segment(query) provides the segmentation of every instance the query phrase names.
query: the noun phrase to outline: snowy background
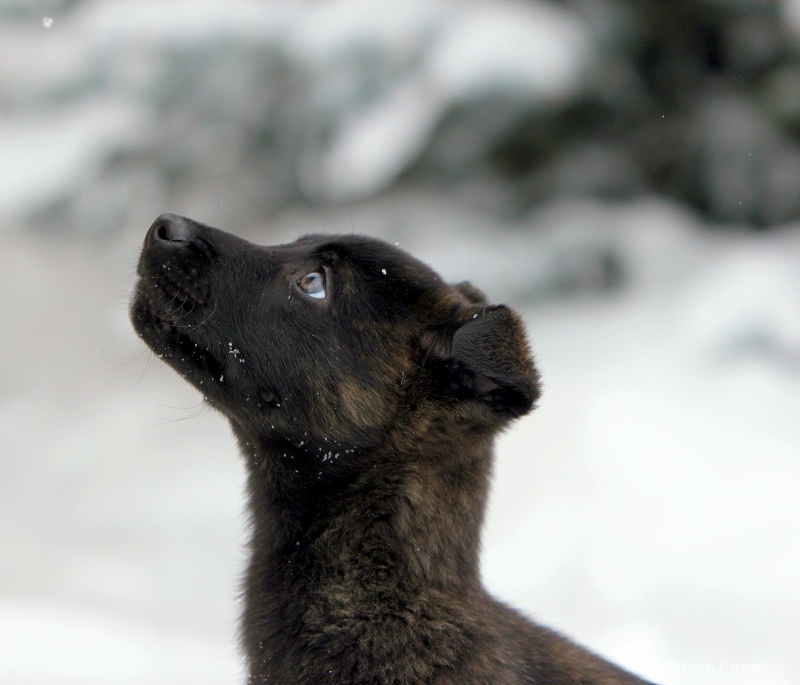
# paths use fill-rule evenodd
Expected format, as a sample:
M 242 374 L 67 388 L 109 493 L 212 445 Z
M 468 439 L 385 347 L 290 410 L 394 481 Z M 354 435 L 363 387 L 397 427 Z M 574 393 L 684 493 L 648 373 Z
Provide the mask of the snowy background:
M 265 243 L 285 242 L 309 231 L 369 233 L 398 243 L 454 281 L 466 279 L 525 313 L 545 385 L 541 407 L 502 436 L 484 545 L 483 578 L 496 595 L 653 681 L 683 685 L 797 685 L 800 674 L 800 0 L 606 0 L 294 2 L 227 0 L 1 0 L 0 16 L 0 683 L 14 685 L 239 683 L 244 669 L 235 644 L 238 578 L 244 563 L 243 471 L 227 426 L 173 372 L 152 360 L 127 323 L 127 303 L 141 239 L 157 213 L 175 211 Z

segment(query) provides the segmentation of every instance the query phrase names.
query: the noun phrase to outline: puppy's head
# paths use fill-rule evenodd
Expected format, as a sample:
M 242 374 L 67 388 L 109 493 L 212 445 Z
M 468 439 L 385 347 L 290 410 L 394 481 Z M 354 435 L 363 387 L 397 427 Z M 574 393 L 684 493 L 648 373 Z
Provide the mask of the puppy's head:
M 131 308 L 133 327 L 154 352 L 202 392 L 206 400 L 228 416 L 241 436 L 289 440 L 294 444 L 358 450 L 377 446 L 394 430 L 421 431 L 424 426 L 458 425 L 460 431 L 491 431 L 530 410 L 539 396 L 539 384 L 521 321 L 510 308 L 488 305 L 483 294 L 468 284 L 448 285 L 424 264 L 394 246 L 363 236 L 307 236 L 287 245 L 260 246 L 176 215 L 161 215 L 147 232 L 138 267 L 139 278 Z

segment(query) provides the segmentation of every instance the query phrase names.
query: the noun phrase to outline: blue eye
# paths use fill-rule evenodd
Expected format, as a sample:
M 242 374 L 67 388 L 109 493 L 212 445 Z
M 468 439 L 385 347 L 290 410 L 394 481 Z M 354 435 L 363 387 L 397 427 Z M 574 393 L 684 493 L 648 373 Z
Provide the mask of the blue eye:
M 315 299 L 326 299 L 325 274 L 322 272 L 310 272 L 297 281 L 297 285 L 302 292 Z

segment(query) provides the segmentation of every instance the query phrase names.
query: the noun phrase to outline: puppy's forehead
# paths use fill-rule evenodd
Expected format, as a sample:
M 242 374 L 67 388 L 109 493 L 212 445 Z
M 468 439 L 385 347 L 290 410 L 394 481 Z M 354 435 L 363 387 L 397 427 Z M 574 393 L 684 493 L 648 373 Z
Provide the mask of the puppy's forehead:
M 314 252 L 334 252 L 342 256 L 346 256 L 355 260 L 362 258 L 367 259 L 378 256 L 388 259 L 412 260 L 413 258 L 398 247 L 384 241 L 367 236 L 350 234 L 307 234 L 297 239 L 292 245 Z
M 387 276 L 412 278 L 421 285 L 424 281 L 433 287 L 442 283 L 437 273 L 425 264 L 395 245 L 368 236 L 354 235 L 311 234 L 303 236 L 291 244 L 310 257 L 317 256 L 322 257 L 329 255 L 346 261 L 357 267 L 372 271 L 377 271 Z

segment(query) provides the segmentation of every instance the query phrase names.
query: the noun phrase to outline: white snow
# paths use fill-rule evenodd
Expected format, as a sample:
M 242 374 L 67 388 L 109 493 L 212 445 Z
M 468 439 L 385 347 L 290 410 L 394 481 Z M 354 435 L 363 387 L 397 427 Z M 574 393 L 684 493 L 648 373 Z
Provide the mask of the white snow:
M 571 13 L 542 2 L 503 1 L 487 6 L 484 2 L 431 3 L 438 11 L 408 13 L 415 4 L 401 4 L 403 21 L 391 25 L 391 34 L 379 44 L 395 53 L 396 69 L 401 67 L 415 48 L 420 55 L 406 67 L 406 75 L 345 118 L 325 150 L 307 155 L 301 169 L 301 182 L 308 195 L 329 199 L 364 197 L 386 187 L 423 152 L 448 107 L 490 95 L 516 97 L 548 107 L 578 89 L 595 48 L 588 30 Z M 386 19 L 371 16 L 377 9 L 358 8 L 359 20 L 346 22 L 347 31 L 342 35 L 325 23 L 327 38 L 311 49 L 314 41 L 302 40 L 304 60 L 314 55 L 321 66 L 320 54 L 339 60 L 348 50 L 353 60 L 358 49 L 364 50 L 364 33 L 359 39 L 351 34 L 364 30 L 364 22 L 387 29 Z M 342 3 L 332 3 L 326 14 L 345 14 Z M 371 44 L 376 45 L 372 30 L 365 32 Z M 348 6 L 345 19 L 354 13 L 354 5 Z M 446 8 L 448 21 L 441 21 Z M 428 33 L 430 40 L 420 39 Z
M 0 120 L 0 159 L 14 161 L 0 165 L 0 216 L 6 219 L 23 214 L 70 191 L 75 191 L 82 178 L 90 177 L 103 160 L 103 154 L 111 147 L 123 148 L 142 131 L 142 120 L 136 108 L 101 100 L 83 105 L 71 112 L 61 111 L 57 116 L 49 115 L 27 116 L 23 118 Z
M 40 683 L 59 683 L 65 685 L 106 685 L 110 682 L 135 685 L 146 683 L 155 685 L 230 682 L 233 674 L 230 650 L 225 644 L 190 629 L 170 630 L 167 626 L 121 618 L 106 609 L 94 610 L 68 603 L 17 601 L 0 601 L 0 681 L 17 685 Z
M 319 159 L 311 157 L 306 160 L 301 172 L 301 179 L 305 191 L 311 195 L 335 199 L 366 196 L 386 186 L 400 174 L 407 165 L 422 153 L 447 103 L 439 90 L 421 78 L 413 78 L 394 86 L 384 99 L 370 103 L 349 117 L 337 132 L 333 140 Z
M 545 102 L 556 99 L 577 87 L 593 48 L 591 34 L 572 14 L 556 5 L 535 0 L 526 2 L 499 0 L 490 4 L 478 0 L 463 3 L 468 8 L 448 23 L 440 40 L 436 42 L 428 66 L 431 82 L 448 93 L 449 97 L 456 100 L 486 93 L 519 93 L 532 98 L 542 98 Z
M 293 134 L 305 139 L 299 157 L 299 182 L 309 195 L 323 199 L 362 198 L 387 187 L 424 152 L 447 110 L 488 97 L 504 97 L 545 108 L 578 92 L 596 49 L 591 34 L 575 13 L 540 0 L 497 0 L 489 5 L 482 1 L 439 0 L 380 3 L 339 0 L 323 3 L 274 2 L 261 3 L 250 0 L 118 0 L 112 4 L 95 0 L 59 17 L 57 31 L 10 29 L 0 23 L 0 41 L 9 47 L 0 74 L 19 119 L 0 119 L 0 158 L 16 160 L 0 177 L 0 212 L 15 219 L 66 193 L 81 194 L 69 181 L 92 176 L 99 150 L 120 151 L 130 139 L 144 146 L 149 132 L 165 124 L 141 119 L 142 108 L 151 107 L 152 116 L 164 116 L 148 99 L 163 86 L 164 53 L 223 43 L 266 46 L 284 57 L 307 85 L 293 95 L 310 120 L 328 123 L 330 133 L 318 138 L 306 130 Z M 30 121 L 28 101 L 50 112 L 49 120 Z M 118 112 L 104 113 L 98 93 L 114 98 Z M 76 118 L 66 111 L 65 92 L 76 103 Z M 54 17 L 42 17 L 44 28 L 53 27 Z
M 275 1 L 267 5 L 249 0 L 172 0 L 168 4 L 155 0 L 117 0 L 112 4 L 94 0 L 74 16 L 74 27 L 86 33 L 93 50 L 149 42 L 176 47 L 195 45 L 200 41 L 216 41 L 234 37 L 239 41 L 255 41 L 261 43 L 278 38 L 297 23 L 294 19 L 305 10 L 298 3 Z

